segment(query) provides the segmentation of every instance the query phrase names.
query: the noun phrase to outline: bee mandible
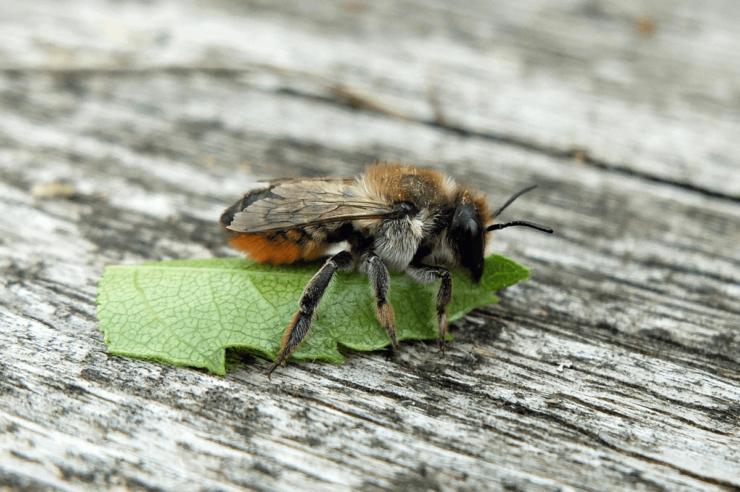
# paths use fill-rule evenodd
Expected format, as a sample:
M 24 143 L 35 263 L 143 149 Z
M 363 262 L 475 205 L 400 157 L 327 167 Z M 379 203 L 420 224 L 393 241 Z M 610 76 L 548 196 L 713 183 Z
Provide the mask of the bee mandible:
M 547 233 L 554 232 L 549 227 L 523 220 L 494 224 L 493 220 L 517 198 L 536 187 L 532 185 L 516 193 L 497 209 L 492 212 L 483 193 L 456 183 L 452 178 L 434 170 L 402 164 L 374 163 L 361 176 L 350 178 L 301 178 L 270 181 L 266 187 L 248 192 L 221 215 L 220 222 L 231 235 L 230 244 L 259 263 L 288 264 L 321 258 L 333 244 L 346 242 L 347 248 L 329 257 L 307 284 L 299 301 L 298 309 L 283 334 L 276 359 L 268 371 L 268 376 L 291 355 L 308 334 L 316 308 L 336 271 L 358 269 L 367 275 L 375 299 L 377 319 L 386 331 L 393 351 L 398 349 L 393 309 L 388 300 L 389 284 L 389 269 L 404 272 L 421 284 L 441 280 L 436 301 L 439 348 L 443 350 L 448 327 L 446 311 L 452 292 L 451 267 L 462 266 L 476 283 L 480 281 L 484 267 L 484 255 L 489 232 L 514 226 L 525 226 Z

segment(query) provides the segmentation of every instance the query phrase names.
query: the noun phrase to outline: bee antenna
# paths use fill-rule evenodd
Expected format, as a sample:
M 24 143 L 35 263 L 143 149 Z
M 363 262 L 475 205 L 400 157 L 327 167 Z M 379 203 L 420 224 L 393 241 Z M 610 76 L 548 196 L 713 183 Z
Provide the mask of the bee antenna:
M 509 223 L 494 224 L 487 227 L 486 231 L 492 231 L 514 226 L 523 226 L 528 227 L 550 234 L 554 232 L 551 228 L 542 225 L 527 221 L 517 220 L 518 221 L 507 222 Z
M 499 215 L 512 203 L 519 197 L 524 194 L 536 188 L 539 186 L 535 184 L 527 187 L 517 192 L 508 199 L 503 205 L 493 212 L 493 219 Z

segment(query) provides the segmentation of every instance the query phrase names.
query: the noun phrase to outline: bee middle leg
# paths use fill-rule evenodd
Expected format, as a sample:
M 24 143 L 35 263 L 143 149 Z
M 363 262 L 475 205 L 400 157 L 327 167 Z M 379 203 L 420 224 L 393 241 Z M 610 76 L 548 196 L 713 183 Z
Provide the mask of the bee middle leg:
M 437 280 L 442 280 L 438 291 L 436 308 L 437 312 L 438 326 L 438 346 L 443 353 L 445 348 L 445 343 L 448 327 L 446 308 L 450 301 L 452 293 L 452 278 L 449 270 L 443 267 L 420 264 L 409 266 L 406 271 L 412 278 L 421 283 L 430 283 Z
M 311 279 L 305 287 L 299 302 L 299 308 L 282 336 L 280 348 L 274 362 L 267 371 L 268 377 L 280 365 L 284 363 L 287 358 L 303 340 L 309 331 L 315 310 L 335 273 L 339 269 L 349 269 L 352 265 L 353 255 L 345 250 L 330 257 Z
M 394 352 L 398 350 L 394 312 L 392 307 L 388 301 L 387 297 L 389 289 L 389 273 L 387 267 L 379 256 L 372 252 L 370 252 L 365 255 L 363 263 L 363 268 L 366 272 L 369 280 L 372 287 L 376 302 L 376 317 L 388 334 L 391 344 L 392 349 Z

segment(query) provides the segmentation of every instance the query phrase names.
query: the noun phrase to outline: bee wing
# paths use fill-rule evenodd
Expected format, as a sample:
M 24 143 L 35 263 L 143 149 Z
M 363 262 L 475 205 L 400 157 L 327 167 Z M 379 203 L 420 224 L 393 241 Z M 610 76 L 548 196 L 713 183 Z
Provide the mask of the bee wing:
M 355 179 L 329 178 L 325 179 L 293 180 L 272 182 L 269 187 L 250 192 L 225 212 L 222 221 L 227 229 L 238 232 L 256 233 L 325 223 L 384 217 L 396 213 L 392 205 L 366 195 Z

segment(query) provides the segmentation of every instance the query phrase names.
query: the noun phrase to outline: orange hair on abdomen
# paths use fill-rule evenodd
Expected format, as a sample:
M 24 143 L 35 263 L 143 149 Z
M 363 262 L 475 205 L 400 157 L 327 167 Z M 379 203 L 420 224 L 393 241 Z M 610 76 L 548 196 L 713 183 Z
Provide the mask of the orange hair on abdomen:
M 318 258 L 324 254 L 327 246 L 312 240 L 299 241 L 301 234 L 289 230 L 286 234 L 278 235 L 271 235 L 255 233 L 241 233 L 236 235 L 229 241 L 231 246 L 236 249 L 247 253 L 249 257 L 260 263 L 281 264 L 288 264 L 303 260 L 310 261 Z

